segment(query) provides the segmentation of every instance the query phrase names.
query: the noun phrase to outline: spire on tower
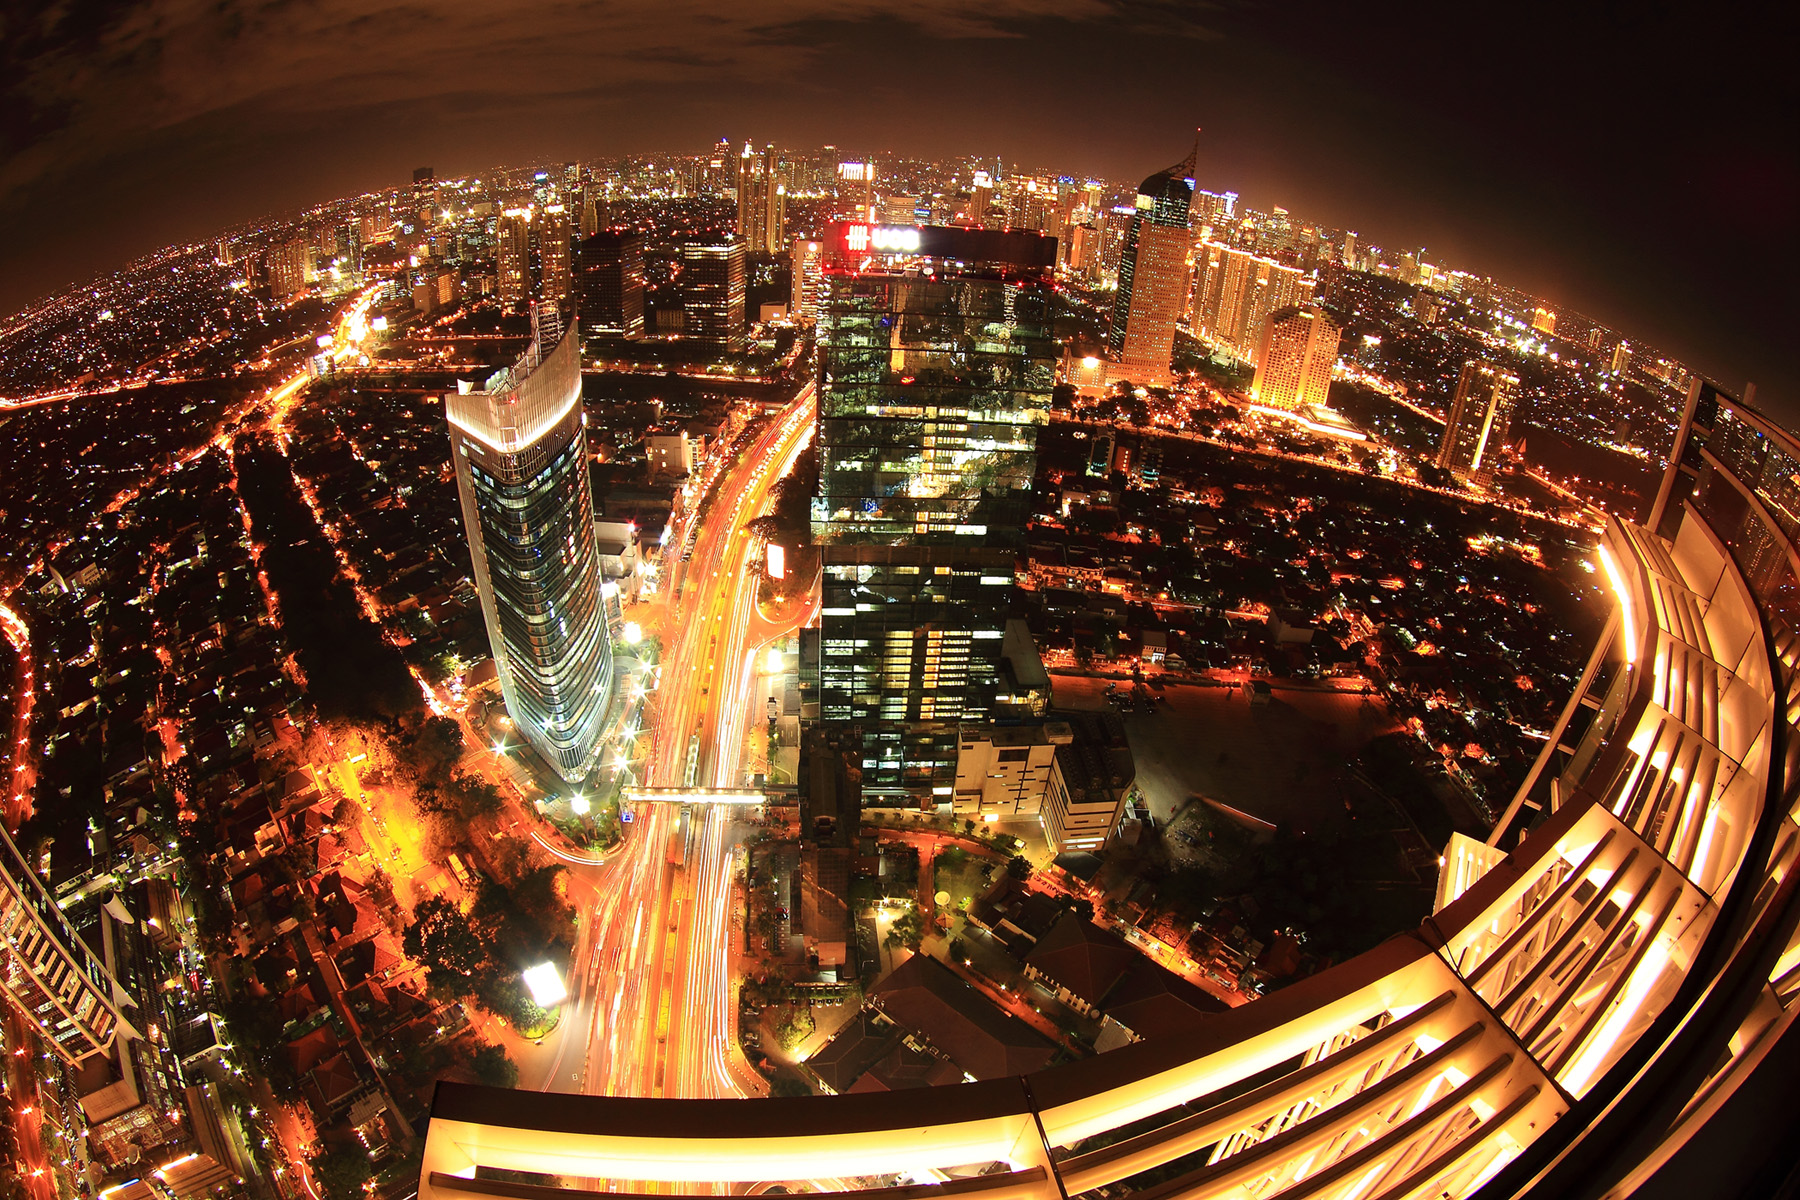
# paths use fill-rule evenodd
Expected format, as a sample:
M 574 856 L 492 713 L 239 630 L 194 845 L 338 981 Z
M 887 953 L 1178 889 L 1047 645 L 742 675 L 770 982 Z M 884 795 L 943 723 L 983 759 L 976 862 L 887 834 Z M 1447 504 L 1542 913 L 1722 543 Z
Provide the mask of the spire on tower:
M 1191 179 L 1195 177 L 1199 152 L 1201 128 L 1196 126 L 1194 143 L 1189 155 L 1181 162 L 1167 169 L 1166 173 L 1170 176 Z

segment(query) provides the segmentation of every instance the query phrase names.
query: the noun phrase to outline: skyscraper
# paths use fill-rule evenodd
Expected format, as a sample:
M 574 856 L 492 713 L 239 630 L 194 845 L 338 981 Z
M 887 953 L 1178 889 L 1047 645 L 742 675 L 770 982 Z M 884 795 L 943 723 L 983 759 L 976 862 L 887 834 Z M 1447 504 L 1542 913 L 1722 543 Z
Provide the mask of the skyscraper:
M 0 829 L 0 991 L 65 1063 L 72 1065 L 110 1051 L 120 1033 L 136 1036 L 117 1006 L 118 987 L 98 957 L 82 941 L 9 836 Z
M 1151 176 L 1140 184 L 1120 257 L 1112 326 L 1108 345 L 1120 377 L 1143 383 L 1167 382 L 1170 372 L 1175 326 L 1186 301 L 1189 253 L 1189 208 L 1192 197 L 1196 150 L 1182 163 Z
M 738 239 L 751 253 L 775 254 L 782 247 L 785 218 L 786 186 L 780 175 L 779 164 L 772 144 L 758 152 L 747 142 L 738 159 L 737 191 Z
M 582 326 L 590 333 L 637 339 L 644 334 L 644 300 L 645 280 L 643 235 L 628 231 L 598 231 L 581 238 L 575 254 L 575 285 Z
M 825 287 L 820 309 L 819 485 L 811 525 L 823 558 L 820 689 L 822 720 L 860 727 L 864 796 L 950 796 L 954 779 L 959 722 L 989 719 L 998 700 L 1002 640 L 1035 465 L 1038 427 L 1046 422 L 1056 362 L 1049 277 L 1056 243 L 1039 235 L 933 227 L 879 227 L 844 222 L 826 237 Z
M 565 208 L 561 205 L 551 205 L 538 212 L 534 223 L 538 246 L 542 299 L 560 304 L 572 291 L 570 231 Z
M 1237 359 L 1254 364 L 1260 350 L 1263 325 L 1269 314 L 1289 306 L 1306 304 L 1311 299 L 1314 283 L 1301 269 L 1213 242 L 1205 242 L 1196 254 L 1196 282 L 1192 325 L 1198 337 Z
M 531 288 L 530 241 L 531 215 L 530 209 L 513 209 L 504 211 L 497 223 L 497 295 L 503 307 L 516 309 L 524 305 L 529 296 Z
M 1321 309 L 1294 306 L 1273 312 L 1265 321 L 1251 393 L 1253 399 L 1270 406 L 1293 410 L 1305 405 L 1325 406 L 1342 329 Z
M 798 237 L 792 245 L 790 318 L 799 323 L 812 324 L 817 321 L 822 282 L 821 267 L 824 246 L 822 242 Z
M 1500 450 L 1506 443 L 1520 378 L 1485 361 L 1468 360 L 1461 369 L 1436 464 L 1460 477 L 1486 485 L 1493 475 Z
M 681 288 L 687 337 L 726 350 L 740 349 L 744 346 L 746 281 L 745 248 L 741 240 L 718 244 L 688 244 L 681 247 Z
M 611 646 L 600 601 L 600 569 L 594 534 L 594 509 L 588 476 L 577 340 L 573 326 L 563 332 L 556 317 L 535 314 L 532 344 L 515 364 L 494 374 L 480 389 L 461 383 L 446 399 L 463 520 L 470 542 L 474 578 L 509 714 L 517 729 L 563 779 L 573 782 L 584 777 L 597 750 L 612 688 Z
M 310 259 L 310 251 L 305 238 L 292 238 L 270 249 L 267 259 L 271 293 L 278 300 L 285 300 L 304 291 L 307 285 L 306 274 Z

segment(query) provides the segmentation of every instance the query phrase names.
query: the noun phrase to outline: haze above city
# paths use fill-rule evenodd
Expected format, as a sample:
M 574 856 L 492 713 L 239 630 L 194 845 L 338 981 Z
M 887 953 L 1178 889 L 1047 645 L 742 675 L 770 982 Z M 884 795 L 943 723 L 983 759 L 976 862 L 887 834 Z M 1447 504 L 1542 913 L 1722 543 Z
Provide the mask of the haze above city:
M 1423 2 L 1350 10 L 1322 3 L 1189 5 L 1033 0 L 987 5 L 781 2 L 748 7 L 684 4 L 609 8 L 471 3 L 440 10 L 335 3 L 195 9 L 176 3 L 59 5 L 0 27 L 0 93 L 9 116 L 0 134 L 0 217 L 17 233 L 0 254 L 0 312 L 172 242 L 206 237 L 226 225 L 388 184 L 422 162 L 450 175 L 494 165 L 631 153 L 699 152 L 719 137 L 925 155 L 992 154 L 1015 166 L 1129 180 L 1185 144 L 1192 125 L 1206 127 L 1199 182 L 1350 229 L 1385 245 L 1419 247 L 1629 330 L 1734 386 L 1756 379 L 1763 403 L 1781 410 L 1795 394 L 1796 371 L 1781 345 L 1794 314 L 1795 82 L 1779 58 L 1795 41 L 1791 7 L 1735 5 L 1695 22 L 1682 9 L 1532 4 L 1475 14 Z

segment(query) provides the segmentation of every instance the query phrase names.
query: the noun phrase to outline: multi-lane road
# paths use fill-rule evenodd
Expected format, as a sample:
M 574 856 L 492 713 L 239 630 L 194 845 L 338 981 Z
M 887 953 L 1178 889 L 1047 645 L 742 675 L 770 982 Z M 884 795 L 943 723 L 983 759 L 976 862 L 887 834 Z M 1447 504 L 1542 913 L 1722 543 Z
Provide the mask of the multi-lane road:
M 736 1013 L 738 825 L 724 806 L 693 806 L 684 816 L 673 804 L 640 803 L 624 845 L 602 865 L 571 865 L 571 897 L 585 916 L 571 967 L 570 993 L 551 1054 L 522 1082 L 545 1089 L 636 1096 L 724 1097 L 756 1092 L 762 1085 L 736 1047 Z M 810 614 L 771 621 L 758 612 L 753 562 L 757 547 L 743 527 L 771 507 L 774 486 L 792 467 L 814 429 L 813 388 L 803 390 L 720 475 L 712 495 L 670 542 L 680 547 L 694 528 L 693 551 L 671 574 L 673 612 L 665 627 L 661 684 L 656 696 L 653 742 L 644 762 L 643 782 L 656 786 L 738 787 L 745 783 L 741 754 L 757 710 L 752 693 L 757 655 Z
M 4 821 L 9 830 L 15 829 L 30 813 L 29 796 L 34 777 L 30 740 L 31 721 L 35 696 L 35 677 L 28 629 L 23 618 L 4 604 L 0 604 L 0 631 L 13 646 L 18 662 L 13 694 L 13 728 L 6 732 L 12 748 L 11 767 L 0 781 L 0 789 L 4 789 Z

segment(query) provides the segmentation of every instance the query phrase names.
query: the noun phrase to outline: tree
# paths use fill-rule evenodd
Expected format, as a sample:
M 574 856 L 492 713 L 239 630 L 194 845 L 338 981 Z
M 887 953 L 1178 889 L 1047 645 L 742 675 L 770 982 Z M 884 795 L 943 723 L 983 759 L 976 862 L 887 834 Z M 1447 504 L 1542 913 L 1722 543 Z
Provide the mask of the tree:
M 489 962 L 488 948 L 460 909 L 443 897 L 435 896 L 424 900 L 415 910 L 413 923 L 407 928 L 403 937 L 403 947 L 408 957 L 425 965 L 431 982 L 442 985 L 458 996 L 467 996 L 475 990 L 478 977 Z
M 1006 869 L 1007 875 L 1012 879 L 1022 881 L 1029 879 L 1033 872 L 1032 864 L 1024 855 L 1015 854 L 1007 860 Z
M 923 916 L 914 908 L 910 908 L 892 923 L 884 941 L 885 946 L 889 949 L 900 947 L 917 950 L 922 943 L 924 928 Z
M 463 752 L 464 744 L 461 727 L 451 718 L 434 716 L 425 721 L 406 753 L 408 760 L 421 779 L 438 780 L 446 779 Z
M 472 822 L 480 818 L 497 814 L 504 807 L 504 798 L 495 785 L 476 776 L 459 773 L 451 783 L 450 790 L 457 798 L 462 815 L 466 821 Z
M 488 1086 L 503 1088 L 513 1088 L 517 1086 L 519 1075 L 518 1068 L 500 1045 L 488 1044 L 475 1053 L 470 1061 L 470 1069 L 479 1082 Z
M 323 1195 L 331 1197 L 352 1197 L 362 1195 L 366 1184 L 373 1174 L 367 1152 L 358 1145 L 344 1145 L 325 1150 L 309 1159 L 310 1170 Z

